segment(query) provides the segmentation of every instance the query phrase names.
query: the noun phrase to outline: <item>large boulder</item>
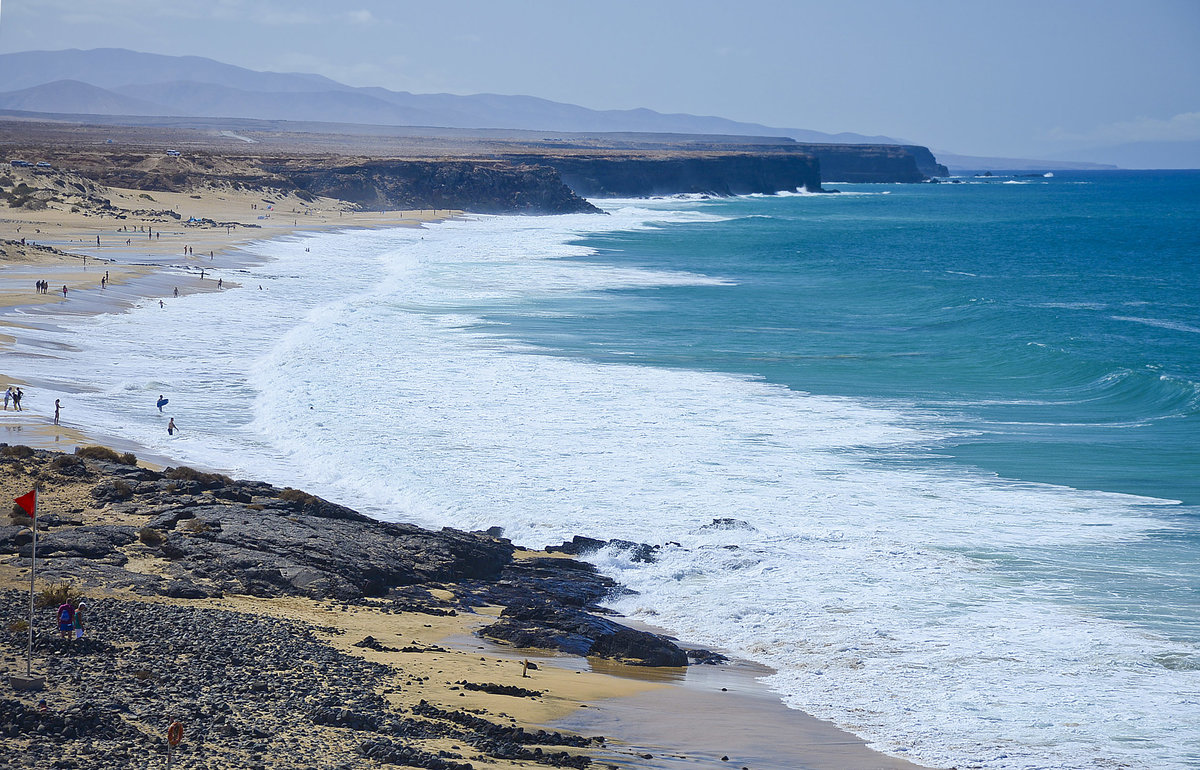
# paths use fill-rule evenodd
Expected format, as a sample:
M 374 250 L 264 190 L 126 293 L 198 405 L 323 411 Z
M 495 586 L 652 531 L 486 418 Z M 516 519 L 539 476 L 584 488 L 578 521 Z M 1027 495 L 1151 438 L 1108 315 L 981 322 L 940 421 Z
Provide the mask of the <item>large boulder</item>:
M 505 607 L 499 621 L 480 630 L 481 636 L 511 644 L 516 647 L 531 647 L 557 650 L 583 656 L 589 655 L 613 659 L 635 666 L 685 666 L 689 663 L 686 653 L 666 637 L 629 628 L 606 618 L 596 617 L 577 608 L 537 600 Z

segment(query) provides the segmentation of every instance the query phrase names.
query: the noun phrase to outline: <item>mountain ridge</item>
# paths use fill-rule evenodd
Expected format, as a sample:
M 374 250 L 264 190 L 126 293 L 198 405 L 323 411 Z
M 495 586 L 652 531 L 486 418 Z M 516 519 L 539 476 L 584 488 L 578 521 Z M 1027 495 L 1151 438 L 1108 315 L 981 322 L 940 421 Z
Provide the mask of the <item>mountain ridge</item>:
M 156 103 L 168 94 L 167 85 L 186 83 L 224 87 L 223 98 L 217 99 L 211 87 L 202 91 L 210 97 L 201 115 L 211 117 L 304 120 L 326 120 L 341 107 L 357 105 L 354 122 L 384 125 L 424 125 L 451 128 L 529 129 L 579 132 L 614 131 L 662 133 L 780 136 L 807 143 L 914 145 L 892 137 L 842 133 L 834 134 L 806 129 L 773 127 L 718 117 L 659 112 L 645 108 L 626 110 L 598 110 L 531 96 L 491 94 L 416 94 L 377 87 L 353 87 L 315 74 L 260 72 L 202 57 L 149 54 L 122 49 L 106 48 L 89 50 L 35 51 L 0 54 L 0 108 L 50 113 L 119 114 L 108 110 L 121 103 L 117 98 L 101 99 L 96 93 L 84 104 L 94 109 L 65 110 L 63 102 L 47 99 L 45 108 L 37 100 L 44 92 L 26 92 L 20 96 L 21 107 L 14 107 L 14 93 L 60 81 L 79 81 L 116 94 Z M 169 114 L 194 114 L 195 107 L 184 107 L 185 94 L 168 99 Z M 283 108 L 283 94 L 306 94 L 304 102 Z M 246 93 L 275 95 L 253 100 Z M 152 83 L 145 80 L 148 71 L 158 76 Z M 187 90 L 200 93 L 194 84 Z M 159 99 L 145 99 L 150 92 Z

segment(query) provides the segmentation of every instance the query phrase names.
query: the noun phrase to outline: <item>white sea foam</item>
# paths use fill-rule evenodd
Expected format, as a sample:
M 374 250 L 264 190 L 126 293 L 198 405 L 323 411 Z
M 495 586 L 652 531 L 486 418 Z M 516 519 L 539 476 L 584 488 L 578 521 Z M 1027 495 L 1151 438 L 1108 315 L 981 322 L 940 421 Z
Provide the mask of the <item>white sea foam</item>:
M 1112 316 L 1113 320 L 1123 321 L 1142 324 L 1177 331 L 1192 333 L 1200 333 L 1200 328 L 1189 324 L 1170 320 L 1140 317 L 1118 316 Z
M 50 378 L 86 389 L 71 396 L 72 418 L 189 462 L 311 490 L 382 517 L 474 529 L 499 524 L 518 542 L 539 546 L 581 534 L 667 544 L 654 565 L 633 564 L 621 553 L 599 553 L 594 559 L 639 592 L 616 606 L 704 644 L 720 646 L 778 668 L 770 683 L 793 705 L 851 728 L 882 749 L 928 763 L 1002 768 L 1184 765 L 1200 719 L 1193 672 L 1164 666 L 1162 660 L 1200 661 L 1196 648 L 1098 617 L 1073 599 L 1061 555 L 1138 540 L 1163 523 L 1144 513 L 1167 501 L 1022 483 L 916 461 L 953 434 L 947 423 L 902 405 L 804 394 L 742 376 L 592 362 L 552 355 L 505 337 L 506 326 L 484 319 L 491 312 L 541 314 L 544 298 L 582 296 L 615 288 L 722 283 L 716 276 L 617 267 L 588 259 L 570 238 L 585 232 L 665 227 L 680 221 L 721 221 L 702 206 L 679 212 L 641 201 L 621 203 L 609 217 L 484 218 L 417 229 L 320 235 L 255 246 L 277 260 L 247 270 L 244 289 L 147 305 L 123 315 L 81 320 L 80 349 L 22 364 Z M 169 438 L 152 402 L 163 392 L 183 433 Z M 741 520 L 746 527 L 707 527 L 715 517 Z M 33 334 L 48 345 L 67 338 L 52 330 Z

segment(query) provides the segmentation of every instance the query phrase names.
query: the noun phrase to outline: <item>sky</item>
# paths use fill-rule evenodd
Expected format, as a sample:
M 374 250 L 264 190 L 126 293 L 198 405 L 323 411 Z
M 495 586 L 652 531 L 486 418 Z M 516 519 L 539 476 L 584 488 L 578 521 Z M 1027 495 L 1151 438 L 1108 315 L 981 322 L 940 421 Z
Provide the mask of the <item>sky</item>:
M 608 0 L 599 3 L 570 0 L 339 0 L 0 0 L 0 52 L 115 47 L 165 54 L 205 56 L 251 69 L 318 73 L 348 84 L 415 92 L 526 94 L 598 109 L 638 108 L 716 116 L 774 126 L 897 137 L 953 153 L 1015 157 L 1061 157 L 1084 148 L 1144 141 L 1200 141 L 1200 0 L 824 0 Z

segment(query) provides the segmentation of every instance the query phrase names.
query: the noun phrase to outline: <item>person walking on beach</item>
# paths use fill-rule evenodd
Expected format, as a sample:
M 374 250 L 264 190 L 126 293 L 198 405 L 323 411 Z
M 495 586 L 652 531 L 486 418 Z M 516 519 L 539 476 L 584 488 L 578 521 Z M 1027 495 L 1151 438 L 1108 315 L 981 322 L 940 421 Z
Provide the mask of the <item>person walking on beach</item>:
M 23 395 L 23 391 L 18 386 L 13 393 L 13 399 L 14 409 L 17 411 L 23 411 L 21 404 L 21 402 Z
M 9 386 L 4 395 L 4 411 L 8 411 L 8 407 L 9 403 L 13 396 L 12 386 Z
M 169 435 L 172 435 L 179 430 L 175 424 L 173 417 L 168 420 L 169 421 L 167 429 Z
M 179 294 L 178 288 L 176 286 L 174 289 L 174 297 L 177 298 L 178 298 Z
M 221 290 L 223 283 L 223 279 L 219 278 L 217 284 L 217 288 Z
M 60 425 L 60 411 L 61 407 L 60 403 L 60 399 L 55 399 L 54 425 Z
M 65 298 L 66 298 L 68 293 L 68 289 L 67 285 L 64 284 L 62 288 L 62 293 L 64 297 Z

